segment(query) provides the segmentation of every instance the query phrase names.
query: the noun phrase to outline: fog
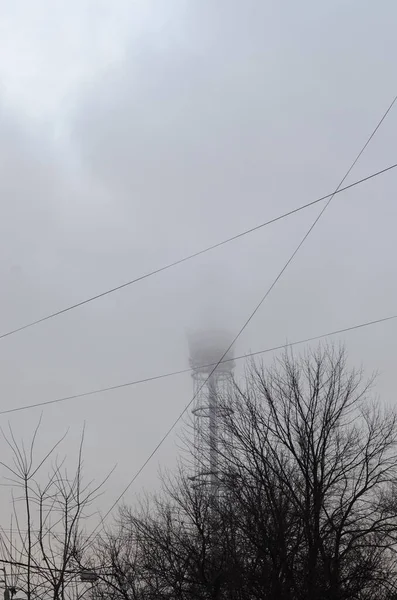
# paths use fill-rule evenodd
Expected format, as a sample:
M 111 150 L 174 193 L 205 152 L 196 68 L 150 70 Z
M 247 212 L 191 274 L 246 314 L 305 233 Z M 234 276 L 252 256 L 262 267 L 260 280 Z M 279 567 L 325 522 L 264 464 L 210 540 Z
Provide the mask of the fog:
M 296 2 L 217 0 L 115 2 L 3 0 L 0 4 L 2 50 L 0 62 L 0 167 L 1 171 L 0 334 L 106 290 L 333 191 L 395 95 L 396 5 L 390 0 L 376 5 L 370 1 Z M 1 380 L 1 410 L 119 384 L 188 367 L 188 331 L 222 326 L 235 336 L 322 208 L 320 204 L 220 248 L 36 326 L 0 340 Z M 243 354 L 394 314 L 397 294 L 395 262 L 396 175 L 393 171 L 336 196 L 289 268 L 236 343 L 235 353 Z M 85 421 L 85 473 L 100 480 L 117 462 L 117 468 L 97 506 L 105 513 L 192 396 L 191 377 L 187 374 L 0 417 L 4 428 L 9 420 L 18 438 L 29 436 L 42 411 L 43 424 L 37 447 L 40 453 L 69 429 L 62 451 L 73 457 Z M 351 363 L 379 373 L 375 390 L 386 404 L 395 404 L 396 324 L 392 321 L 331 338 L 346 343 Z M 349 177 L 348 183 L 396 162 L 397 109 L 393 110 Z M 130 502 L 143 490 L 158 487 L 158 469 L 174 466 L 178 452 L 178 426 L 130 489 L 125 499 Z M 9 499 L 4 491 L 0 513 L 8 520 Z M 275 354 L 262 357 L 269 364 Z

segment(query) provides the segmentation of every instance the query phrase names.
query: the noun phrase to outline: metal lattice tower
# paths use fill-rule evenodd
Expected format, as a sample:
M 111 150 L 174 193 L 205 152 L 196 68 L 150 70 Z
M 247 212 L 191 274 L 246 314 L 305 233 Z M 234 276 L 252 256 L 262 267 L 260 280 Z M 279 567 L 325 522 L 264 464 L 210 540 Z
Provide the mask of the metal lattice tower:
M 217 495 L 219 484 L 220 456 L 222 452 L 220 446 L 224 439 L 222 428 L 223 416 L 228 410 L 227 402 L 229 385 L 234 367 L 233 355 L 232 350 L 225 356 L 222 363 L 212 372 L 215 366 L 222 356 L 230 343 L 230 337 L 224 331 L 211 331 L 198 333 L 189 336 L 190 358 L 190 364 L 192 368 L 193 389 L 195 398 L 193 409 L 194 443 L 194 473 L 192 480 L 199 485 L 208 485 L 213 495 Z

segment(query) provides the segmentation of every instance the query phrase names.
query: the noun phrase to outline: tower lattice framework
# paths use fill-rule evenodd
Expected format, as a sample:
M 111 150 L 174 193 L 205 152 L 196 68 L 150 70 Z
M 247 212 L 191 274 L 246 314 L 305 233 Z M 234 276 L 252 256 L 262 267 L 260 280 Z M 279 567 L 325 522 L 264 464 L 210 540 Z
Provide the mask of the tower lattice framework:
M 223 430 L 224 415 L 231 413 L 228 403 L 231 379 L 234 367 L 233 355 L 232 351 L 228 352 L 221 364 L 214 368 L 230 344 L 230 338 L 225 332 L 215 331 L 197 333 L 189 337 L 190 355 L 190 364 L 192 368 L 193 390 L 195 399 L 192 411 L 193 417 L 194 441 L 194 473 L 191 479 L 198 485 L 207 485 L 214 495 L 218 493 L 220 482 L 220 472 L 222 468 L 222 457 L 224 452 L 225 434 Z

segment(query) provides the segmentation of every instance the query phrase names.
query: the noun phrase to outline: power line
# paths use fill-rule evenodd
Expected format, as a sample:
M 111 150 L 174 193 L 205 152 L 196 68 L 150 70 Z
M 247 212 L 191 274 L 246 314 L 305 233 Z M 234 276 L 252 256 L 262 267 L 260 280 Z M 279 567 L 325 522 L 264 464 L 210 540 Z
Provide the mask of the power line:
M 301 240 L 272 283 L 241 327 L 214 367 L 193 396 L 166 432 L 118 497 L 93 531 L 93 536 L 100 526 L 102 531 L 106 519 L 136 480 L 147 465 L 182 418 L 194 401 L 201 390 L 211 377 L 215 370 L 224 359 L 261 307 L 299 251 L 331 203 L 335 195 L 340 189 L 346 179 L 349 175 L 391 110 L 397 100 L 397 95 L 396 95 L 373 130 L 333 193 L 330 197 Z
M 335 191 L 280 215 L 274 218 L 237 234 L 175 261 L 153 270 L 115 287 L 109 289 L 52 313 L 14 329 L 0 335 L 0 340 L 59 316 L 87 304 L 128 287 L 143 280 L 167 270 L 227 244 L 301 211 L 332 197 L 336 194 L 345 191 L 387 172 L 397 167 L 397 163 L 383 169 L 363 178 Z
M 11 560 L 4 559 L 0 559 L 0 563 L 6 564 L 19 567 L 23 567 L 29 569 L 31 569 L 42 572 L 42 571 L 54 573 L 52 572 L 59 572 L 63 571 L 65 574 L 80 575 L 82 570 L 73 570 L 58 568 L 55 567 L 52 569 L 46 566 L 42 566 L 33 564 L 29 565 L 23 562 Z
M 0 411 L 0 415 L 13 413 L 64 402 L 112 391 L 158 380 L 172 377 L 183 374 L 190 373 L 196 369 L 186 368 L 131 381 L 89 391 L 42 402 L 21 406 Z M 296 346 L 355 330 L 396 319 L 397 315 L 389 316 L 351 326 L 295 341 L 240 355 L 231 359 L 225 359 L 217 363 L 213 363 L 204 365 L 200 365 L 197 369 L 207 368 L 234 360 L 237 361 L 287 348 Z
M 77 575 L 81 576 L 82 572 L 86 570 L 92 571 L 89 569 L 85 569 L 81 568 L 76 570 L 77 569 L 65 569 L 61 567 L 51 567 L 34 564 L 29 564 L 19 561 L 3 559 L 0 559 L 0 563 L 7 564 L 13 566 L 21 567 L 34 570 L 41 572 L 47 572 L 54 573 L 58 572 L 70 575 Z M 95 569 L 91 570 L 97 575 L 99 579 L 104 576 L 112 576 L 114 573 L 105 573 L 100 575 Z M 101 567 L 110 570 L 111 567 Z
M 8 528 L 4 528 L 0 526 L 0 535 L 5 534 L 15 535 L 15 537 L 20 536 L 23 534 L 27 534 L 29 531 L 34 534 L 42 534 L 43 538 L 45 536 L 62 537 L 65 533 L 64 531 L 53 531 L 50 529 L 40 531 L 40 529 L 36 529 L 32 528 L 28 529 L 21 528 L 21 529 L 16 528 L 14 529 Z M 9 483 L 11 484 L 0 484 L 4 487 L 9 487 L 14 488 L 18 485 Z M 79 531 L 79 537 L 84 538 L 88 538 L 90 534 L 83 534 Z

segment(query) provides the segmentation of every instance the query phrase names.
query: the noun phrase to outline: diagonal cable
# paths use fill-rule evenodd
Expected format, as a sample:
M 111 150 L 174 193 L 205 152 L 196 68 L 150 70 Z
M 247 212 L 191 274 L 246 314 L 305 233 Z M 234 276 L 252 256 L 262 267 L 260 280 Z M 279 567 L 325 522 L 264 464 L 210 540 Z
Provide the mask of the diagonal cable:
M 250 234 L 310 207 L 315 205 L 329 198 L 331 199 L 336 193 L 340 193 L 359 185 L 385 173 L 397 167 L 397 162 L 381 170 L 371 174 L 344 187 L 340 187 L 335 191 L 280 215 L 276 217 L 221 241 L 200 250 L 175 261 L 148 272 L 122 284 L 104 291 L 96 295 L 87 298 L 81 301 L 49 314 L 43 317 L 25 324 L 21 326 L 0 334 L 0 340 L 33 327 L 97 300 L 106 296 L 114 293 L 162 272 L 170 269 L 204 254 Z
M 307 231 L 290 257 L 284 265 L 272 283 L 241 327 L 233 339 L 207 377 L 188 403 L 185 406 L 178 416 L 143 463 L 103 517 L 91 534 L 93 536 L 100 527 L 103 531 L 104 522 L 136 480 L 147 465 L 171 433 L 193 403 L 197 396 L 226 356 L 257 313 L 288 267 L 292 262 L 299 251 L 325 212 L 358 161 L 376 134 L 397 100 L 397 94 L 382 116 L 341 180 L 333 193 Z

